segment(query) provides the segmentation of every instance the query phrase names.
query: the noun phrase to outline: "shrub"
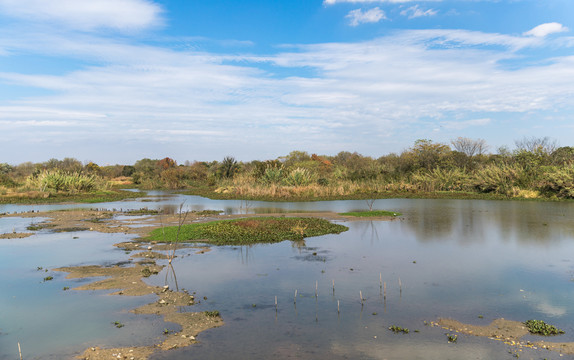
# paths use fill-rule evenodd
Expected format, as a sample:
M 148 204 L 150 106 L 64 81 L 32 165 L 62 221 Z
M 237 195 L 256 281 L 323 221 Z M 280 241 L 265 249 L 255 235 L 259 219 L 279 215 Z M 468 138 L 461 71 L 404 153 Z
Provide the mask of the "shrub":
M 471 180 L 472 186 L 479 191 L 485 193 L 492 192 L 500 194 L 507 195 L 511 192 L 516 183 L 523 173 L 522 167 L 518 165 L 510 165 L 502 163 L 500 164 L 490 164 L 481 169 L 477 170 Z
M 283 178 L 283 172 L 284 172 L 282 167 L 271 166 L 267 166 L 263 174 L 260 179 L 261 182 L 265 184 L 276 184 L 281 182 Z
M 569 165 L 563 168 L 555 167 L 547 167 L 546 170 L 542 176 L 539 187 L 542 191 L 551 193 L 561 198 L 574 198 L 574 165 Z
M 42 191 L 60 192 L 59 191 L 74 193 L 81 192 L 88 192 L 106 189 L 107 184 L 101 177 L 94 175 L 86 175 L 78 173 L 68 173 L 57 169 L 55 170 L 47 170 L 31 176 L 27 180 L 27 185 Z
M 304 186 L 309 184 L 313 181 L 313 177 L 307 169 L 301 168 L 296 168 L 289 173 L 284 180 L 285 185 L 292 186 Z

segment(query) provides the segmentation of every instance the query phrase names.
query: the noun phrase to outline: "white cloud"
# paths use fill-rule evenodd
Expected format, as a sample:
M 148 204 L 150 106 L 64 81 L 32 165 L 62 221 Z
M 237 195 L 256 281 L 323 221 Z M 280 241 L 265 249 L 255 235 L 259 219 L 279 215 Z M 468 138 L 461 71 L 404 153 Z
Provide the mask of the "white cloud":
M 559 23 L 554 22 L 550 23 L 547 23 L 539 25 L 528 31 L 524 33 L 524 35 L 538 37 L 544 37 L 551 34 L 555 33 L 564 32 L 568 31 L 568 28 Z
M 421 1 L 419 0 L 324 0 L 323 4 L 326 5 L 333 5 L 339 3 L 392 3 L 396 4 L 412 2 L 417 1 Z M 434 1 L 439 2 L 443 0 L 425 0 L 428 1 Z
M 356 9 L 349 12 L 346 17 L 350 19 L 350 26 L 357 26 L 364 23 L 374 23 L 378 22 L 383 19 L 386 19 L 385 13 L 380 8 L 376 7 L 375 8 L 365 11 L 361 9 Z
M 491 123 L 491 119 L 489 118 L 484 118 L 480 119 L 476 119 L 459 121 L 445 121 L 440 123 L 444 128 L 449 129 L 457 130 L 461 130 L 465 129 L 469 127 L 481 126 L 485 126 Z
M 433 9 L 423 10 L 417 5 L 416 5 L 401 11 L 400 15 L 406 16 L 410 19 L 427 16 L 433 16 L 437 14 L 438 13 L 437 11 Z
M 54 58 L 88 60 L 91 65 L 56 74 L 20 73 L 0 73 L 0 125 L 4 139 L 21 145 L 40 140 L 48 146 L 54 143 L 77 142 L 96 147 L 103 141 L 137 149 L 128 161 L 155 155 L 140 149 L 158 149 L 156 140 L 204 161 L 227 155 L 230 150 L 221 145 L 235 146 L 234 156 L 250 159 L 261 158 L 260 149 L 273 149 L 277 157 L 298 148 L 326 154 L 351 149 L 364 153 L 372 148 L 375 154 L 385 153 L 382 139 L 425 138 L 422 121 L 443 125 L 444 131 L 460 137 L 459 131 L 472 126 L 484 126 L 500 112 L 523 114 L 574 108 L 574 57 L 547 55 L 547 61 L 537 61 L 535 65 L 509 69 L 500 63 L 516 59 L 518 50 L 545 44 L 537 38 L 458 30 L 419 30 L 399 31 L 374 40 L 355 43 L 332 43 L 292 46 L 282 52 L 265 56 L 208 53 L 193 51 L 177 51 L 164 47 L 121 42 L 86 34 L 68 34 L 64 37 L 5 30 L 0 37 L 0 47 L 18 53 L 49 55 Z M 35 96 L 10 95 L 11 87 L 41 89 Z M 123 161 L 114 157 L 126 153 L 125 149 L 114 154 L 107 147 L 99 145 L 102 154 L 109 150 L 108 161 Z M 29 154 L 21 153 L 22 161 L 35 160 L 35 154 L 46 152 L 35 148 Z M 290 75 L 269 74 L 274 68 Z M 67 129 L 61 121 L 70 122 Z M 80 158 L 95 158 L 78 154 Z
M 162 11 L 160 6 L 148 0 L 56 0 L 52 1 L 40 0 L 0 0 L 0 12 L 13 17 L 36 21 L 60 24 L 73 29 L 89 31 L 101 28 L 108 28 L 125 31 L 140 30 L 155 26 L 161 23 L 160 15 Z

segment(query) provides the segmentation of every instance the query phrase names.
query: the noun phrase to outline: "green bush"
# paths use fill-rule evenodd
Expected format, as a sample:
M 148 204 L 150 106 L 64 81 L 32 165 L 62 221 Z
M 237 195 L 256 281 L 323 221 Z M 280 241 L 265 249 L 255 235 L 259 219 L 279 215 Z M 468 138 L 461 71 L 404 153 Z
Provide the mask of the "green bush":
M 67 192 L 72 193 L 97 191 L 106 189 L 107 183 L 100 177 L 96 175 L 88 175 L 77 173 L 69 173 L 55 169 L 53 170 L 47 170 L 31 176 L 27 180 L 27 185 L 40 191 L 57 192 Z
M 521 166 L 517 165 L 510 165 L 503 163 L 498 164 L 490 164 L 476 171 L 471 179 L 471 186 L 480 192 L 488 193 L 491 192 L 499 194 L 508 195 L 517 184 L 517 182 L 523 174 L 523 170 Z
M 574 198 L 574 166 L 573 164 L 563 167 L 546 167 L 539 186 L 541 191 L 555 195 L 560 198 Z
M 260 179 L 261 182 L 265 184 L 276 184 L 281 182 L 283 178 L 283 168 L 281 167 L 271 166 L 267 166 L 263 174 Z
M 308 185 L 313 182 L 313 177 L 311 173 L 307 169 L 301 168 L 296 168 L 287 175 L 283 181 L 285 185 L 292 186 L 303 186 Z

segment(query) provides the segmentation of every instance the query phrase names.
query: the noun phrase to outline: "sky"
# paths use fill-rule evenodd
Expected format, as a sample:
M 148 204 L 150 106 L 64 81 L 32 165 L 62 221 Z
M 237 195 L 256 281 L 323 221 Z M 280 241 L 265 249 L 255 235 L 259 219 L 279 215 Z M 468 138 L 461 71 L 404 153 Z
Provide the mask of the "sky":
M 574 0 L 99 0 L 0 0 L 0 163 L 40 162 L 68 157 L 100 164 L 132 164 L 139 159 L 172 157 L 176 162 L 221 160 L 228 155 L 242 161 L 274 159 L 295 150 L 329 156 L 345 150 L 375 157 L 405 151 L 419 138 L 447 144 L 457 137 L 485 140 L 494 154 L 501 145 L 512 149 L 517 139 L 548 136 L 560 146 L 574 146 Z

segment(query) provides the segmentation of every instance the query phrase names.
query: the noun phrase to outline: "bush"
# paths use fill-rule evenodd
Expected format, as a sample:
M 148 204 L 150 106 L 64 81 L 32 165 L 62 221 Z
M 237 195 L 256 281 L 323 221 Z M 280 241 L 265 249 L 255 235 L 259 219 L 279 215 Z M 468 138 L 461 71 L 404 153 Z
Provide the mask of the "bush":
M 574 198 L 574 165 L 570 165 L 562 168 L 554 167 L 547 167 L 546 170 L 542 176 L 541 181 L 539 186 L 542 191 L 553 194 L 560 198 Z
M 520 178 L 523 172 L 522 166 L 516 165 L 509 165 L 502 163 L 496 165 L 490 164 L 481 169 L 477 170 L 471 180 L 471 183 L 474 188 L 480 192 L 488 193 L 493 192 L 499 194 L 508 195 L 516 185 L 517 182 Z
M 285 185 L 292 186 L 303 186 L 308 185 L 313 182 L 313 177 L 307 169 L 301 168 L 297 168 L 292 170 L 289 174 L 284 180 Z
M 104 190 L 107 186 L 107 184 L 101 177 L 94 175 L 85 175 L 78 173 L 69 173 L 59 170 L 44 170 L 44 171 L 27 178 L 27 185 L 42 191 L 60 192 L 60 191 L 73 193 L 82 192 L 88 192 L 100 190 Z

